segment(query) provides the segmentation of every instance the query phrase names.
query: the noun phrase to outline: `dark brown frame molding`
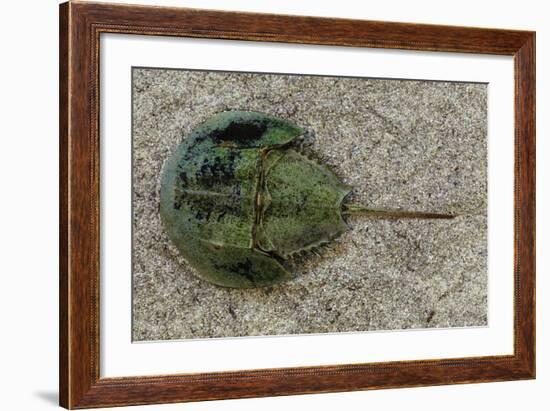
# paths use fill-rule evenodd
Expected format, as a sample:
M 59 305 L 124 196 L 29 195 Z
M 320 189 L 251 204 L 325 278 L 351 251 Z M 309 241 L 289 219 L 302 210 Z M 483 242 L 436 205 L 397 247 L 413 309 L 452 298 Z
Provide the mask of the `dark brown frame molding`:
M 535 32 L 291 16 L 198 10 L 193 9 L 69 2 L 60 5 L 60 323 L 60 405 L 69 408 L 83 408 L 329 392 L 528 379 L 535 378 Z M 101 33 L 110 33 L 245 40 L 450 52 L 482 53 L 514 56 L 515 66 L 515 223 L 514 256 L 515 287 L 514 306 L 514 355 L 470 358 L 358 364 L 138 377 L 100 378 L 99 367 L 99 95 L 99 53 Z

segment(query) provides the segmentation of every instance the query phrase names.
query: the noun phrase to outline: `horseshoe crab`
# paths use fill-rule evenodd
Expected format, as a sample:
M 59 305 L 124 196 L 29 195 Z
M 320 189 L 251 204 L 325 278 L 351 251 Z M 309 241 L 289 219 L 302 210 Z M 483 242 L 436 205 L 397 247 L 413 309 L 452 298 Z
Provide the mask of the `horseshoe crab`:
M 452 215 L 431 213 L 369 209 L 361 205 L 347 203 L 346 199 L 351 190 L 327 167 L 302 154 L 296 144 L 297 138 L 303 134 L 303 130 L 290 122 L 258 112 L 229 111 L 217 114 L 199 126 L 179 146 L 165 164 L 161 181 L 160 214 L 165 230 L 181 255 L 191 264 L 202 279 L 224 287 L 246 288 L 266 286 L 292 278 L 288 262 L 293 256 L 316 248 L 331 241 L 349 229 L 343 216 L 353 214 L 394 218 L 452 218 Z

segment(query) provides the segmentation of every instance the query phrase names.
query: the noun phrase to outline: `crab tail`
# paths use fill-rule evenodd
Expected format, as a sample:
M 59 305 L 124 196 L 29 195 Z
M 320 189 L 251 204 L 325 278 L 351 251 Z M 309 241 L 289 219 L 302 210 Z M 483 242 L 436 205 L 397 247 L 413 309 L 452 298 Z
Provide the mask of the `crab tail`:
M 393 219 L 397 218 L 418 219 L 451 219 L 456 216 L 451 214 L 446 214 L 425 212 L 394 210 L 373 209 L 357 204 L 348 204 L 343 206 L 342 214 L 347 215 L 359 215 L 368 217 L 383 218 L 389 218 Z

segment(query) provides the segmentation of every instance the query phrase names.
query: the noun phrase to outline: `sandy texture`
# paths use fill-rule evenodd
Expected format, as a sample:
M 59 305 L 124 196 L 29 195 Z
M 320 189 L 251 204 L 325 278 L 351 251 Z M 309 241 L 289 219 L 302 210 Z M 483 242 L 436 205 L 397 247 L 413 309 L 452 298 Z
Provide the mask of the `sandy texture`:
M 133 74 L 133 193 L 133 294 L 133 340 L 148 340 L 257 335 L 274 335 L 439 327 L 483 326 L 487 324 L 486 215 L 487 198 L 486 117 L 486 84 L 206 72 L 178 70 L 134 69 Z M 290 282 L 263 289 L 241 290 L 220 288 L 196 278 L 191 267 L 177 255 L 162 227 L 159 216 L 159 181 L 163 163 L 190 131 L 213 114 L 225 110 L 261 111 L 287 119 L 306 129 L 309 149 L 331 166 L 344 182 L 355 187 L 353 199 L 374 208 L 397 208 L 458 214 L 454 220 L 386 220 L 355 217 L 348 220 L 351 230 L 296 269 L 296 278 Z

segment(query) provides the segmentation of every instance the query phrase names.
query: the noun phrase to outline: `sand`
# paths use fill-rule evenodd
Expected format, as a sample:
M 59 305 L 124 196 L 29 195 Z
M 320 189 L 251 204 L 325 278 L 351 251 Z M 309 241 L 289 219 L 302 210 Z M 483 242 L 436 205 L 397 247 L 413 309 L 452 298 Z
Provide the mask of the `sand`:
M 323 333 L 422 328 L 483 326 L 487 324 L 487 93 L 486 84 L 215 72 L 134 68 L 133 73 L 133 340 L 140 341 L 196 338 Z M 162 164 L 194 127 L 217 112 L 226 110 L 260 111 L 287 119 L 307 130 L 308 148 L 354 188 L 353 199 L 374 208 L 396 208 L 457 214 L 453 220 L 387 220 L 356 217 L 348 219 L 350 231 L 295 269 L 296 278 L 281 285 L 260 289 L 226 289 L 202 281 L 174 249 L 162 227 L 158 211 Z

